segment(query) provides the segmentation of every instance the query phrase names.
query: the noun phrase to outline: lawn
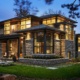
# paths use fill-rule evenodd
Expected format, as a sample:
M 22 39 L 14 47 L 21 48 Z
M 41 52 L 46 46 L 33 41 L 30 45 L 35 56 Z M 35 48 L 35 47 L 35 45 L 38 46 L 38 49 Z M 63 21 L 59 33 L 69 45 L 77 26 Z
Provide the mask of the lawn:
M 22 64 L 24 65 L 20 64 L 16 64 L 13 66 L 5 66 L 7 67 L 0 66 L 0 73 L 5 73 L 14 74 L 18 76 L 22 76 L 30 78 L 36 78 L 51 79 L 64 79 L 79 78 L 80 76 L 80 64 L 74 64 L 70 66 L 65 67 L 61 67 L 57 69 L 51 70 L 53 69 L 48 69 L 45 67 L 38 67 L 26 65 Z

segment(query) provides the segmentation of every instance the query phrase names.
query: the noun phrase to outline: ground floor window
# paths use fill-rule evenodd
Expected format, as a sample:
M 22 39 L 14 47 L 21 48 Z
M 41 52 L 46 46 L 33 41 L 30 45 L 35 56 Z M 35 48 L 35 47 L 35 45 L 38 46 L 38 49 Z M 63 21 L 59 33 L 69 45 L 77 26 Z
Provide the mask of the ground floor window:
M 45 53 L 46 52 L 46 54 L 51 54 L 53 53 L 53 34 L 49 32 L 44 33 L 44 31 L 42 31 L 34 33 L 34 53 L 37 54 L 45 54 Z M 47 51 L 44 51 L 45 49 L 43 48 L 46 48 L 46 50 Z
M 14 56 L 18 57 L 17 53 L 18 55 L 18 40 L 16 39 L 12 39 L 14 40 L 9 40 L 8 43 L 8 52 L 9 50 L 8 54 L 9 52 L 9 57 L 13 56 L 11 55 L 16 55 Z

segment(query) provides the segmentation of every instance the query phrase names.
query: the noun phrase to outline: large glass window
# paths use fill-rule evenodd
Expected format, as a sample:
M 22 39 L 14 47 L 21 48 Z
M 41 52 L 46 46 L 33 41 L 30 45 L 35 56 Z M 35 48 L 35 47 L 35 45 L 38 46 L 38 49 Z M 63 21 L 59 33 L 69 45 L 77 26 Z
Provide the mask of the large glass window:
M 28 19 L 26 21 L 26 28 L 30 28 L 31 26 L 31 21 L 32 20 Z
M 57 22 L 64 22 L 64 18 L 60 17 L 58 17 Z
M 54 36 L 55 40 L 59 40 L 60 38 L 58 33 L 55 33 Z
M 10 34 L 10 21 L 6 22 L 4 24 L 4 34 Z
M 55 27 L 53 25 L 55 22 L 55 17 L 51 17 L 53 18 L 48 18 L 43 20 L 43 24 L 47 25 L 51 27 Z
M 22 19 L 21 22 L 21 29 L 30 28 L 31 26 L 31 18 L 25 18 L 27 19 Z
M 39 54 L 43 54 L 44 52 L 44 33 L 42 32 L 38 32 L 34 34 L 34 53 Z
M 65 27 L 66 35 L 66 39 L 69 40 L 73 40 L 73 30 L 71 26 L 70 25 L 66 25 Z
M 17 24 L 13 24 L 15 25 L 11 25 L 11 33 L 15 31 L 17 31 L 18 27 L 17 28 Z
M 47 33 L 46 36 L 46 46 L 47 48 L 46 53 L 49 54 L 53 53 L 53 37 L 52 33 Z
M 21 20 L 21 29 L 25 29 L 25 20 Z
M 10 58 L 12 55 L 15 55 L 17 58 L 18 56 L 17 52 L 18 54 L 18 40 L 16 39 L 12 39 L 14 40 L 9 40 L 8 43 L 9 55 Z
M 53 52 L 53 37 L 52 33 L 48 33 L 47 31 L 46 36 L 46 40 L 44 40 L 44 36 L 45 38 L 44 33 L 45 32 L 36 32 L 34 35 L 34 53 L 39 54 L 45 54 L 44 51 L 44 47 L 46 47 L 46 53 L 48 54 L 52 54 Z M 46 43 L 45 45 L 43 44 Z
M 60 30 L 64 31 L 64 25 L 62 23 L 60 26 Z

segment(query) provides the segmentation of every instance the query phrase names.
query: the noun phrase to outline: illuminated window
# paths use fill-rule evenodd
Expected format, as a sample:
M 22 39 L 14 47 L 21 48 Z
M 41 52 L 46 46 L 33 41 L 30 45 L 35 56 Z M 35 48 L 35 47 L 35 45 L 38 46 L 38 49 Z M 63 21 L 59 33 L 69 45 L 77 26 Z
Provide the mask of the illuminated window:
M 80 43 L 80 37 L 78 37 L 78 43 Z
M 31 24 L 31 22 L 32 21 L 28 20 L 27 19 L 26 24 Z
M 66 32 L 69 32 L 69 29 L 67 25 L 64 27 L 66 28 Z
M 64 22 L 64 18 L 58 17 L 57 22 Z
M 26 35 L 26 40 L 30 40 L 31 38 L 31 33 L 28 32 Z
M 47 24 L 51 24 L 51 20 L 49 19 L 47 19 Z
M 25 29 L 25 21 L 22 20 L 21 23 L 21 29 Z
M 52 19 L 51 22 L 51 23 L 55 23 L 55 18 L 53 17 L 54 18 L 50 18 Z
M 78 47 L 78 51 L 80 51 L 80 47 Z
M 30 28 L 31 26 L 31 18 L 25 18 L 27 19 L 22 19 L 21 22 L 21 29 Z
M 43 24 L 46 24 L 46 20 L 43 20 Z
M 70 39 L 68 38 L 68 34 L 66 34 L 66 40 Z
M 15 24 L 16 25 L 11 25 L 11 32 L 17 31 L 17 25 Z
M 26 28 L 30 28 L 31 26 L 31 20 L 27 20 L 26 23 Z
M 64 31 L 64 25 L 61 24 L 60 26 L 60 30 Z
M 61 22 L 60 18 L 59 20 L 58 18 L 57 22 Z
M 4 24 L 4 34 L 10 34 L 10 21 L 6 22 Z
M 59 40 L 59 34 L 55 33 L 54 36 L 56 40 Z

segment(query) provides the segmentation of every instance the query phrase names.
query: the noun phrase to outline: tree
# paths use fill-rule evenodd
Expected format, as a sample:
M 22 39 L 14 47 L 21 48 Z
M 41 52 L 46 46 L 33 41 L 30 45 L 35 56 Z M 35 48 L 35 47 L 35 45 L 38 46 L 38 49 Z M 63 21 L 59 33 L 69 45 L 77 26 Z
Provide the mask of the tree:
M 69 17 L 74 18 L 80 18 L 80 14 L 79 10 L 80 6 L 80 0 L 74 0 L 72 3 L 68 4 L 62 4 L 61 7 L 63 8 L 67 8 L 69 11 Z M 53 3 L 52 2 L 55 0 L 44 0 L 46 3 L 47 4 L 49 5 Z
M 16 6 L 14 10 L 16 12 L 16 16 L 19 17 L 24 17 L 28 15 L 33 14 L 35 15 L 38 11 L 37 8 L 31 6 L 32 3 L 28 0 L 14 0 L 15 3 L 13 4 Z
M 48 9 L 48 11 L 46 11 L 42 14 L 45 15 L 56 14 L 64 15 L 64 12 L 63 14 L 61 10 L 57 11 L 53 11 L 52 9 Z

